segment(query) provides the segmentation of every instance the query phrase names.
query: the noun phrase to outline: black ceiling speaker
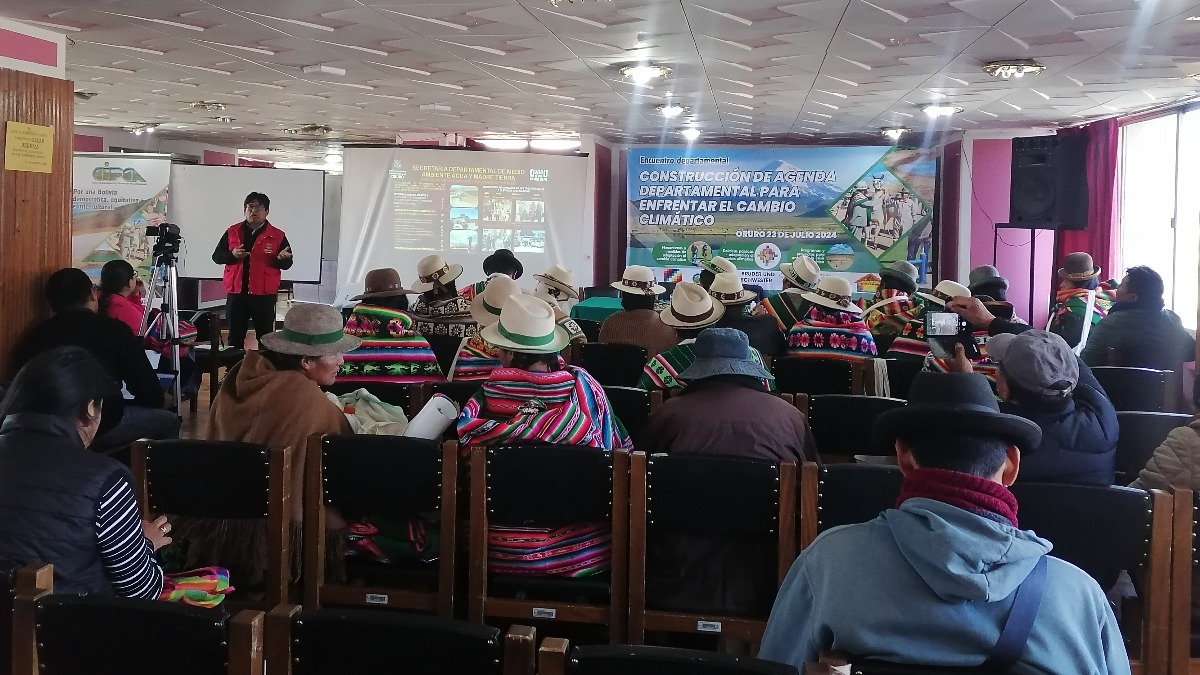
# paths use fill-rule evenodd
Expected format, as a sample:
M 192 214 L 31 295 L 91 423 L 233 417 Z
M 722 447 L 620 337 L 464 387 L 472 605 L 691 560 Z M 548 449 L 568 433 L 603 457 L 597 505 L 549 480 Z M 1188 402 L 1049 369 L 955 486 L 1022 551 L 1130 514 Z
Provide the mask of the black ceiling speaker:
M 1051 135 L 1012 138 L 1012 149 L 1010 208 L 1010 227 L 1041 229 L 1082 230 L 1087 228 L 1089 203 L 1086 170 L 1087 138 Z

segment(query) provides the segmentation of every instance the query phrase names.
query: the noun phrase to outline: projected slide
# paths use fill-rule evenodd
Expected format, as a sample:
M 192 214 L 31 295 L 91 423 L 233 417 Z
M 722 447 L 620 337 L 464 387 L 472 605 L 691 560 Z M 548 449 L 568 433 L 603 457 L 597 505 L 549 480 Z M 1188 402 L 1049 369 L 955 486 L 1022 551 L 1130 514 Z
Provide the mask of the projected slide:
M 417 260 L 434 252 L 466 268 L 460 286 L 482 279 L 482 259 L 499 248 L 512 249 L 530 275 L 557 263 L 574 270 L 577 282 L 590 277 L 594 232 L 592 207 L 586 187 L 587 157 L 452 150 L 350 147 L 344 155 L 343 202 L 339 273 L 339 283 L 360 281 L 370 268 L 395 267 L 406 282 L 413 277 Z

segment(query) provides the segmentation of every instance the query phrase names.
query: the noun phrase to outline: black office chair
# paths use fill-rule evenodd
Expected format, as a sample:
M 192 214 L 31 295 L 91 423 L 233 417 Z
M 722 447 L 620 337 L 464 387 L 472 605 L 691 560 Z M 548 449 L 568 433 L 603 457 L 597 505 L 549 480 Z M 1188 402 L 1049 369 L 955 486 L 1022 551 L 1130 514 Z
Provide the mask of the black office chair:
M 1176 428 L 1187 425 L 1191 419 L 1191 415 L 1174 413 L 1123 411 L 1117 413 L 1119 431 L 1116 455 L 1114 485 L 1126 485 L 1136 479 L 1155 451 L 1162 443 L 1170 432 Z
M 849 361 L 831 359 L 784 357 L 773 360 L 772 367 L 777 389 L 785 393 L 803 393 L 811 395 L 826 394 L 854 395 L 854 367 Z
M 906 403 L 903 399 L 869 396 L 847 395 L 816 395 L 809 398 L 809 422 L 817 448 L 822 455 L 839 455 L 850 456 L 858 454 L 874 455 L 889 454 L 885 449 L 873 446 L 872 427 L 875 419 L 884 412 L 899 407 L 903 407 Z
M 863 464 L 829 464 L 818 467 L 815 463 L 806 462 L 801 469 L 801 548 L 806 548 L 819 533 L 834 527 L 870 521 L 889 508 L 893 508 L 900 492 L 903 476 L 897 467 Z
M 463 342 L 463 338 L 452 336 L 430 334 L 424 336 L 433 351 L 442 374 L 448 377 L 452 374 L 452 366 Z
M 637 385 L 649 357 L 646 349 L 632 345 L 609 343 L 587 343 L 579 345 L 580 365 L 601 384 L 607 386 L 633 387 Z
M 1117 411 L 1138 411 L 1157 412 L 1166 410 L 1168 394 L 1168 383 L 1171 379 L 1172 372 L 1152 369 L 1108 366 L 1098 366 L 1090 369 L 1104 389 Z
M 604 386 L 604 390 L 612 411 L 615 416 L 622 424 L 631 438 L 636 441 L 651 412 L 651 392 L 634 387 Z
M 907 399 L 908 393 L 915 378 L 923 369 L 924 364 L 922 360 L 916 359 L 896 359 L 890 358 L 885 360 L 889 381 L 890 390 L 892 397 L 900 399 Z
M 794 666 L 748 657 L 742 657 L 688 649 L 647 646 L 582 646 L 570 649 L 566 640 L 550 639 L 545 640 L 539 654 L 539 675 L 799 675 Z
M 196 371 L 209 376 L 209 400 L 211 405 L 221 387 L 220 369 L 233 367 L 245 357 L 245 351 L 241 345 L 225 347 L 221 327 L 221 315 L 215 312 L 201 311 L 193 315 L 190 320 L 197 329 L 197 335 L 194 347 Z M 198 394 L 190 398 L 189 405 L 192 413 L 197 412 Z
M 602 322 L 584 319 L 575 319 L 576 323 L 583 332 L 588 342 L 598 342 L 601 324 Z
M 603 286 L 589 286 L 583 288 L 583 293 L 580 301 L 595 297 L 609 297 L 614 298 L 619 297 L 619 291 L 608 284 Z

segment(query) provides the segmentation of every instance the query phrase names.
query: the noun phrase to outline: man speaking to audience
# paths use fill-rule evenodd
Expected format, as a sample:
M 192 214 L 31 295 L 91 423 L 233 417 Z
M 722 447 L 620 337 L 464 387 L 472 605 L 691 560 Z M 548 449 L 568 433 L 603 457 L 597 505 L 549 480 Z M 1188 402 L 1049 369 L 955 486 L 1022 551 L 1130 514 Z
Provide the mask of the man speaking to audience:
M 225 265 L 223 276 L 224 287 L 228 294 L 226 312 L 229 325 L 229 345 L 242 349 L 250 321 L 253 320 L 257 339 L 273 331 L 275 323 L 275 306 L 282 273 L 293 265 L 292 251 L 286 235 L 267 220 L 271 203 L 268 195 L 252 191 L 244 200 L 245 220 L 230 226 L 217 245 L 212 256 L 214 263 Z

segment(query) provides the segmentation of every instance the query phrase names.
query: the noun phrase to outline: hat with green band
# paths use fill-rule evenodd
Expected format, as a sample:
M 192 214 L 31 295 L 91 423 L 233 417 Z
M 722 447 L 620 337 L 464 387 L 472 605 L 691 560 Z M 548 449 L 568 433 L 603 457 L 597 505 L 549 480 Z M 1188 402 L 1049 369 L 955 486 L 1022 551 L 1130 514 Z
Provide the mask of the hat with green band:
M 556 323 L 554 309 L 543 300 L 528 295 L 512 295 L 505 302 L 497 322 L 483 328 L 480 334 L 483 339 L 494 346 L 518 352 L 545 354 L 559 352 L 569 344 L 570 337 L 567 331 Z
M 471 302 L 470 311 L 471 316 L 481 327 L 490 325 L 498 321 L 502 310 L 509 297 L 522 294 L 522 290 L 515 280 L 505 275 L 498 275 L 488 282 L 483 291 L 476 296 Z
M 361 345 L 361 339 L 344 333 L 341 313 L 333 306 L 311 303 L 294 303 L 286 314 L 283 329 L 262 336 L 259 340 L 263 347 L 276 353 L 315 357 L 352 351 Z

